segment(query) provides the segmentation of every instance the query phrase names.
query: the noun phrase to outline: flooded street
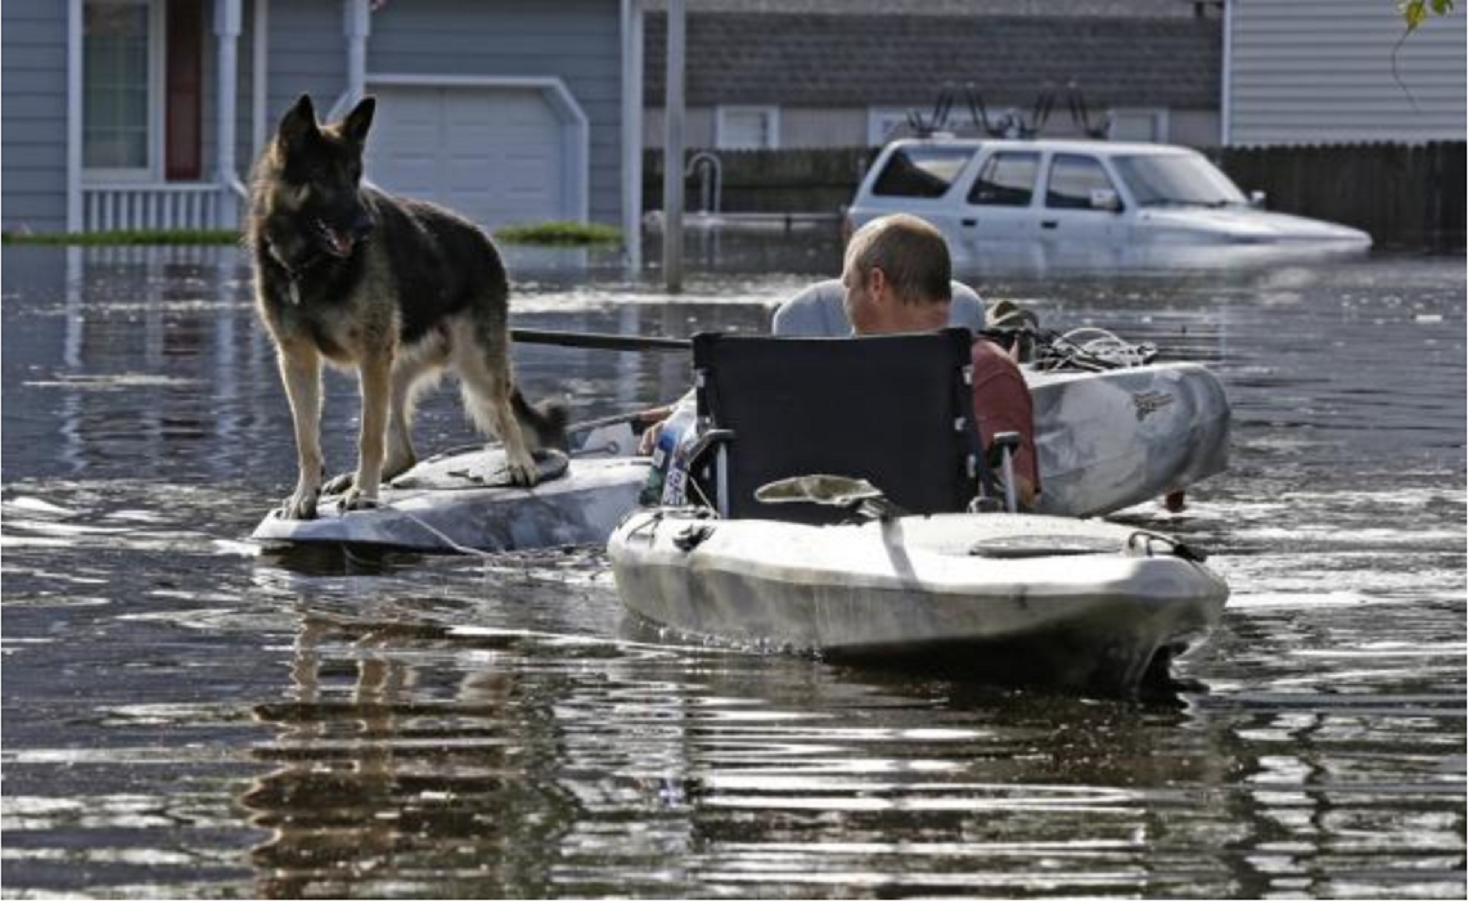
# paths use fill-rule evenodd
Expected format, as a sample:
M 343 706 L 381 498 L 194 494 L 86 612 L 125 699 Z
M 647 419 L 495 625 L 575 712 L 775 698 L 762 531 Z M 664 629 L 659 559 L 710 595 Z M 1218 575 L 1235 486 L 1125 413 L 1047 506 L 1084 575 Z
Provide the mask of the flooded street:
M 679 643 L 626 622 L 602 549 L 581 548 L 479 558 L 400 555 L 381 560 L 263 553 L 245 537 L 295 483 L 292 425 L 268 338 L 254 316 L 247 270 L 235 249 L 69 249 L 5 246 L 3 269 L 3 892 L 6 897 L 636 896 L 641 897 L 1464 897 L 1465 884 L 1465 271 L 1462 257 L 1386 256 L 1235 272 L 981 275 L 967 279 L 988 297 L 1014 297 L 1052 327 L 1098 325 L 1212 367 L 1228 389 L 1234 415 L 1231 471 L 1194 489 L 1181 516 L 1144 505 L 1123 514 L 1206 548 L 1233 595 L 1212 640 L 1178 667 L 1194 686 L 1176 697 L 1141 703 L 1059 695 Z M 690 239 L 688 290 L 669 301 L 653 273 L 640 283 L 596 255 L 511 252 L 513 325 L 682 337 L 703 329 L 763 331 L 777 302 L 840 267 L 831 238 Z M 529 396 L 565 395 L 577 420 L 670 400 L 687 386 L 687 357 L 520 346 L 515 364 Z M 333 472 L 353 462 L 358 404 L 354 380 L 328 376 L 324 451 Z M 455 390 L 446 385 L 424 402 L 416 431 L 423 451 L 471 441 Z

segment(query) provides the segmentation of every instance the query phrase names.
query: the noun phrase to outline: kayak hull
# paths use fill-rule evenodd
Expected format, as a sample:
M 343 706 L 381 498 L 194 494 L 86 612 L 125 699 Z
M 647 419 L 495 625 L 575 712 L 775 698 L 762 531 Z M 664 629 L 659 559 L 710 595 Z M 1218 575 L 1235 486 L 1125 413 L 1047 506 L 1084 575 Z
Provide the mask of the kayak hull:
M 1222 580 L 1200 563 L 1172 554 L 1170 542 L 1111 524 L 1033 516 L 997 514 L 907 517 L 884 523 L 817 527 L 761 520 L 708 521 L 666 508 L 635 512 L 613 532 L 608 549 L 619 593 L 629 611 L 678 631 L 751 647 L 814 653 L 826 659 L 917 664 L 1002 682 L 1041 683 L 1123 694 L 1199 642 L 1216 623 L 1229 593 Z M 997 555 L 983 553 L 985 545 L 1001 548 Z
M 645 458 L 594 458 L 573 460 L 566 474 L 530 488 L 481 485 L 453 474 L 463 472 L 467 458 L 481 459 L 486 450 L 450 456 L 410 471 L 399 484 L 413 487 L 386 486 L 381 490 L 378 508 L 342 513 L 328 497 L 314 520 L 289 520 L 272 511 L 259 523 L 251 538 L 266 543 L 364 545 L 430 552 L 468 550 L 488 552 L 603 543 L 624 514 L 635 506 L 649 469 Z
M 1063 516 L 1100 516 L 1180 490 L 1227 469 L 1231 411 L 1221 382 L 1203 366 L 1191 363 L 1169 363 L 1091 373 L 1025 373 L 1034 403 L 1036 449 L 1042 486 L 1037 512 Z

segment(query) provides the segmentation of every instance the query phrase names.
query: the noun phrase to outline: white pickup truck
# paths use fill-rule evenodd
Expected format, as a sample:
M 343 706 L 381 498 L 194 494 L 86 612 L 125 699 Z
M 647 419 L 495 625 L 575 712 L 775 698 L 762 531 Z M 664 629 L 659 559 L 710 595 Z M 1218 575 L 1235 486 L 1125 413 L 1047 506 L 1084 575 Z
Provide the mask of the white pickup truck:
M 1371 247 L 1370 235 L 1347 226 L 1262 210 L 1263 195 L 1248 198 L 1200 152 L 1172 145 L 1078 140 L 989 140 L 941 137 L 896 140 L 884 148 L 865 178 L 847 214 L 847 228 L 855 228 L 878 216 L 900 212 L 918 215 L 942 229 L 958 267 L 1035 262 L 1128 265 L 1208 263 L 1279 253 L 1361 251 Z

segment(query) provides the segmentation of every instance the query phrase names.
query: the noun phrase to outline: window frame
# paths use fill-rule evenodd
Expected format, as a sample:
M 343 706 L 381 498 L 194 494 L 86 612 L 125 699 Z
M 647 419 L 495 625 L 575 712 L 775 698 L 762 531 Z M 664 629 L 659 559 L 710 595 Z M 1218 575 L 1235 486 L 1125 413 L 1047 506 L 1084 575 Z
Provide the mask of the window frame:
M 79 114 L 81 118 L 81 178 L 83 183 L 158 182 L 164 179 L 165 131 L 164 100 L 167 55 L 166 40 L 167 23 L 166 0 L 82 0 L 83 20 L 78 51 L 82 56 L 82 109 Z M 85 103 L 86 83 L 85 60 L 86 48 L 85 15 L 87 6 L 142 6 L 148 8 L 147 113 L 147 163 L 140 167 L 91 167 L 86 164 L 86 126 Z
M 993 208 L 1024 209 L 1034 208 L 1037 198 L 1042 196 L 1040 189 L 1043 177 L 1046 173 L 1045 156 L 1039 149 L 1005 149 L 995 150 L 986 156 L 975 173 L 965 197 L 965 202 L 967 206 Z M 1001 157 L 1020 157 L 1032 159 L 1034 166 L 1033 178 L 1029 187 L 1029 199 L 1022 204 L 1012 203 L 995 203 L 976 200 L 974 195 L 978 189 L 985 172 L 990 165 L 997 165 Z
M 1141 107 L 1117 107 L 1109 110 L 1113 123 L 1108 135 L 1109 140 L 1147 143 L 1166 143 L 1170 138 L 1170 116 L 1167 108 Z M 1124 118 L 1130 122 L 1146 123 L 1150 131 L 1150 137 L 1139 137 L 1116 134 L 1116 123 Z
M 1085 153 L 1069 151 L 1056 151 L 1051 154 L 1045 166 L 1044 193 L 1041 205 L 1043 209 L 1052 211 L 1085 212 L 1114 214 L 1124 211 L 1128 205 L 1126 197 L 1117 185 L 1117 181 L 1106 162 L 1101 156 Z M 1111 190 L 1115 195 L 1120 206 L 1115 212 L 1091 206 L 1088 197 L 1086 205 L 1051 205 L 1051 196 L 1056 164 L 1065 159 L 1083 160 L 1094 164 L 1104 176 Z
M 780 107 L 776 105 L 721 105 L 716 107 L 714 121 L 714 149 L 727 150 L 774 149 L 780 148 Z M 729 128 L 725 117 L 732 113 L 739 114 L 753 113 L 765 116 L 767 142 L 764 146 L 746 144 L 734 145 L 725 143 L 729 137 Z
M 912 201 L 937 201 L 968 185 L 967 174 L 982 154 L 982 146 L 966 147 L 918 144 L 896 145 L 878 159 L 880 166 L 874 166 L 867 183 L 866 191 L 872 198 L 896 198 Z M 962 164 L 958 167 L 941 192 L 935 194 L 929 193 L 890 192 L 881 190 L 882 182 L 888 171 L 897 161 L 899 155 L 906 155 L 911 158 L 910 151 L 936 151 L 943 155 L 956 159 L 960 156 L 964 157 Z M 926 173 L 920 165 L 912 167 Z

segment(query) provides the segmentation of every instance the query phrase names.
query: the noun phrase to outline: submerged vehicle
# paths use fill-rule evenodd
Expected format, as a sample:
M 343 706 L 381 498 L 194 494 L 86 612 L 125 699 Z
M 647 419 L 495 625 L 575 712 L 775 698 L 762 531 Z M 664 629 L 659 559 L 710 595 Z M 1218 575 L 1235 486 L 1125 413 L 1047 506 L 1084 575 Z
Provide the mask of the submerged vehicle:
M 936 136 L 894 141 L 881 152 L 858 189 L 847 215 L 847 228 L 854 229 L 879 216 L 900 212 L 921 216 L 944 232 L 957 267 L 1010 267 L 1024 263 L 1128 266 L 1211 265 L 1288 255 L 1365 251 L 1371 244 L 1370 235 L 1356 228 L 1262 209 L 1263 195 L 1247 196 L 1200 152 L 1174 145 L 1088 140 L 959 138 Z

